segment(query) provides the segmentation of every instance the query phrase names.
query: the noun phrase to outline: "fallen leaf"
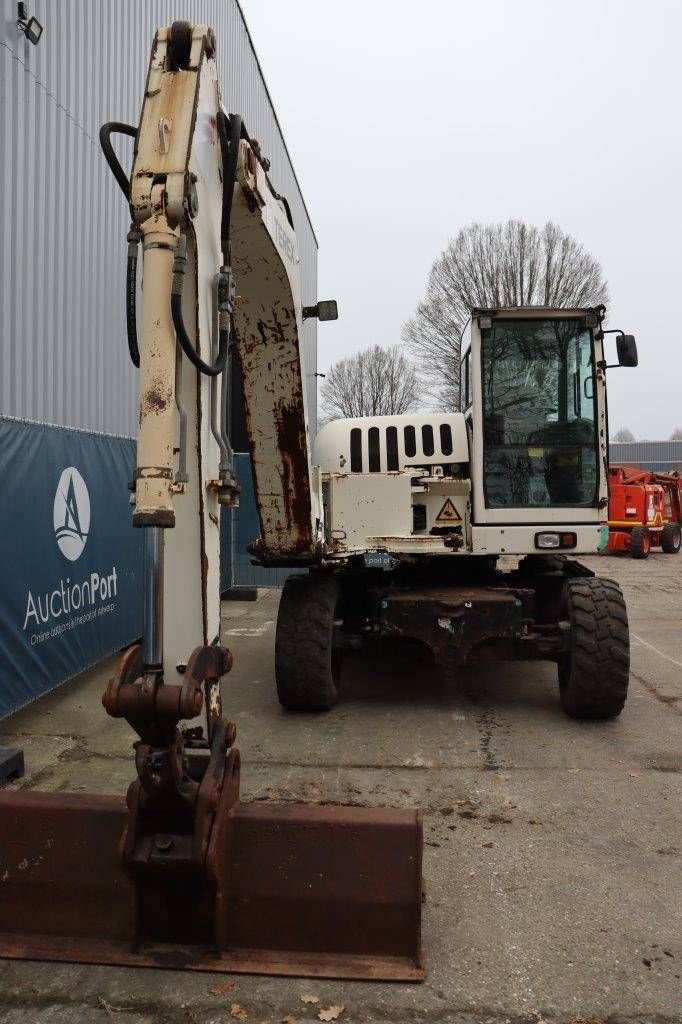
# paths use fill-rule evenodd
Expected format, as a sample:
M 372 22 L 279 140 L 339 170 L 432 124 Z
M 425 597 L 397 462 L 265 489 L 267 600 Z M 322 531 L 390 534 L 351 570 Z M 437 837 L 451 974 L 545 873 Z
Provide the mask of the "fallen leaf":
M 295 1024 L 295 1018 L 293 1014 L 286 1014 L 282 1019 L 282 1024 Z
M 483 843 L 482 846 L 484 848 L 493 848 L 494 845 L 493 842 L 485 842 L 487 843 Z
M 247 1012 L 237 1003 L 232 1003 L 230 1009 L 230 1014 L 232 1018 L 237 1020 L 244 1021 L 248 1019 Z
M 454 809 L 455 808 L 447 806 L 449 807 L 442 807 L 440 810 L 440 814 L 443 816 L 449 816 L 453 814 L 454 813 Z
M 343 1011 L 345 1006 L 337 1006 L 333 1005 L 325 1009 L 320 1010 L 318 1014 L 318 1019 L 325 1022 L 336 1020 Z
M 300 994 L 300 1001 L 305 1004 L 315 1004 L 319 1002 L 319 998 L 317 996 L 310 994 Z
M 641 777 L 641 773 L 635 772 L 630 772 L 629 775 L 630 778 L 639 778 Z
M 457 812 L 460 817 L 464 819 L 473 819 L 477 817 L 476 813 L 471 810 L 463 810 Z
M 488 814 L 487 819 L 490 824 L 509 824 L 513 820 L 497 813 L 493 813 L 489 815 Z
M 216 996 L 220 996 L 224 995 L 235 988 L 235 982 L 231 981 L 226 981 L 217 984 L 210 988 L 210 994 Z

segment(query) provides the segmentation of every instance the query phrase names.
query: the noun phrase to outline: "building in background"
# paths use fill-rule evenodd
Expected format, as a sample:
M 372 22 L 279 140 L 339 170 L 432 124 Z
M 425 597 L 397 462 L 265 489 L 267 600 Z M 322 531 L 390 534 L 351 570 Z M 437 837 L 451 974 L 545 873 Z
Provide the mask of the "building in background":
M 4 23 L 0 29 L 0 159 L 2 163 L 0 277 L 0 462 L 3 484 L 0 519 L 3 544 L 11 546 L 11 573 L 5 558 L 0 586 L 0 717 L 139 635 L 139 531 L 132 530 L 126 495 L 133 468 L 137 412 L 137 379 L 127 351 L 125 321 L 125 269 L 129 213 L 99 148 L 98 131 L 106 120 L 138 124 L 151 44 L 156 28 L 181 18 L 211 25 L 215 29 L 222 100 L 228 112 L 239 113 L 271 163 L 270 178 L 291 206 L 300 251 L 303 303 L 317 302 L 317 241 L 274 108 L 238 0 L 29 0 L 25 7 L 44 25 L 38 45 L 32 45 L 18 29 L 16 0 L 3 0 Z M 223 579 L 226 584 L 273 584 L 287 574 L 253 568 L 243 546 L 258 533 L 247 455 L 239 455 L 237 471 L 243 485 L 242 508 L 225 517 Z M 304 321 L 303 354 L 311 437 L 316 427 L 317 320 Z M 116 136 L 115 144 L 124 168 L 131 166 L 132 140 Z M 243 426 L 235 423 L 236 448 L 245 452 Z
M 644 470 L 663 472 L 677 471 L 682 473 L 682 440 L 670 441 L 661 441 L 609 442 L 609 454 L 610 462 L 615 465 L 636 466 Z

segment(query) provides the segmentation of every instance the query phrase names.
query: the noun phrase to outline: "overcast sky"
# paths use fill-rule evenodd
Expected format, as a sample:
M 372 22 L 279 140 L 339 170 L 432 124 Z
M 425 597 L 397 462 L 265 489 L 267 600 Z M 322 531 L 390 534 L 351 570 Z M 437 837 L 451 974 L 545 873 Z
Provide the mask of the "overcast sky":
M 682 421 L 681 257 L 682 247 L 682 60 L 682 4 L 677 0 L 410 0 L 286 0 L 242 0 L 242 4 L 319 241 L 319 298 L 337 297 L 341 319 L 319 327 L 319 368 L 368 345 L 398 343 L 402 325 L 422 295 L 430 265 L 460 227 L 473 220 L 492 222 L 515 216 L 541 226 L 549 218 L 576 237 L 601 261 L 610 287 L 609 325 L 637 334 L 640 368 L 609 371 L 610 430 L 628 425 L 637 438 L 666 438 Z

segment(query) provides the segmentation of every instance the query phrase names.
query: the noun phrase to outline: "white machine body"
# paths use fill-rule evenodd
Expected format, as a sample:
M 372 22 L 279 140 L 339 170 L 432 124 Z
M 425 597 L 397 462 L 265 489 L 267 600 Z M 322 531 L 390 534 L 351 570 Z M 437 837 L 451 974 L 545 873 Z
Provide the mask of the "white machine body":
M 462 345 L 462 412 L 334 420 L 320 430 L 313 449 L 313 469 L 319 469 L 324 515 L 325 557 L 333 561 L 378 550 L 397 555 L 441 555 L 445 557 L 533 553 L 556 550 L 562 553 L 594 553 L 607 542 L 607 447 L 605 379 L 600 331 L 603 308 L 589 309 L 514 308 L 474 312 Z

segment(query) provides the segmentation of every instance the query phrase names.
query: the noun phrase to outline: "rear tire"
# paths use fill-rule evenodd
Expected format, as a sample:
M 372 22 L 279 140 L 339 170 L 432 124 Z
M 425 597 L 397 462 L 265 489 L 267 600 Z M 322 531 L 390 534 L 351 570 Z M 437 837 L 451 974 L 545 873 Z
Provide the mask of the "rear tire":
M 570 652 L 559 666 L 560 699 L 564 710 L 571 718 L 596 720 L 613 718 L 620 714 L 626 702 L 629 678 L 629 633 L 626 607 L 620 587 L 615 581 L 598 578 L 571 579 L 565 584 L 562 597 L 562 617 L 570 622 Z
M 282 590 L 277 623 L 275 646 L 275 672 L 278 697 L 283 708 L 294 711 L 325 711 L 330 709 L 338 699 L 339 656 L 333 651 L 333 630 L 339 590 L 336 580 L 329 576 L 314 573 L 309 575 L 296 575 L 288 578 Z
M 629 549 L 631 557 L 638 559 L 644 559 L 649 556 L 651 545 L 651 540 L 649 532 L 647 528 L 642 526 L 637 526 L 632 529 Z
M 663 528 L 661 532 L 661 547 L 663 552 L 667 554 L 678 554 L 682 545 L 682 531 L 679 525 L 672 523 L 668 523 Z

